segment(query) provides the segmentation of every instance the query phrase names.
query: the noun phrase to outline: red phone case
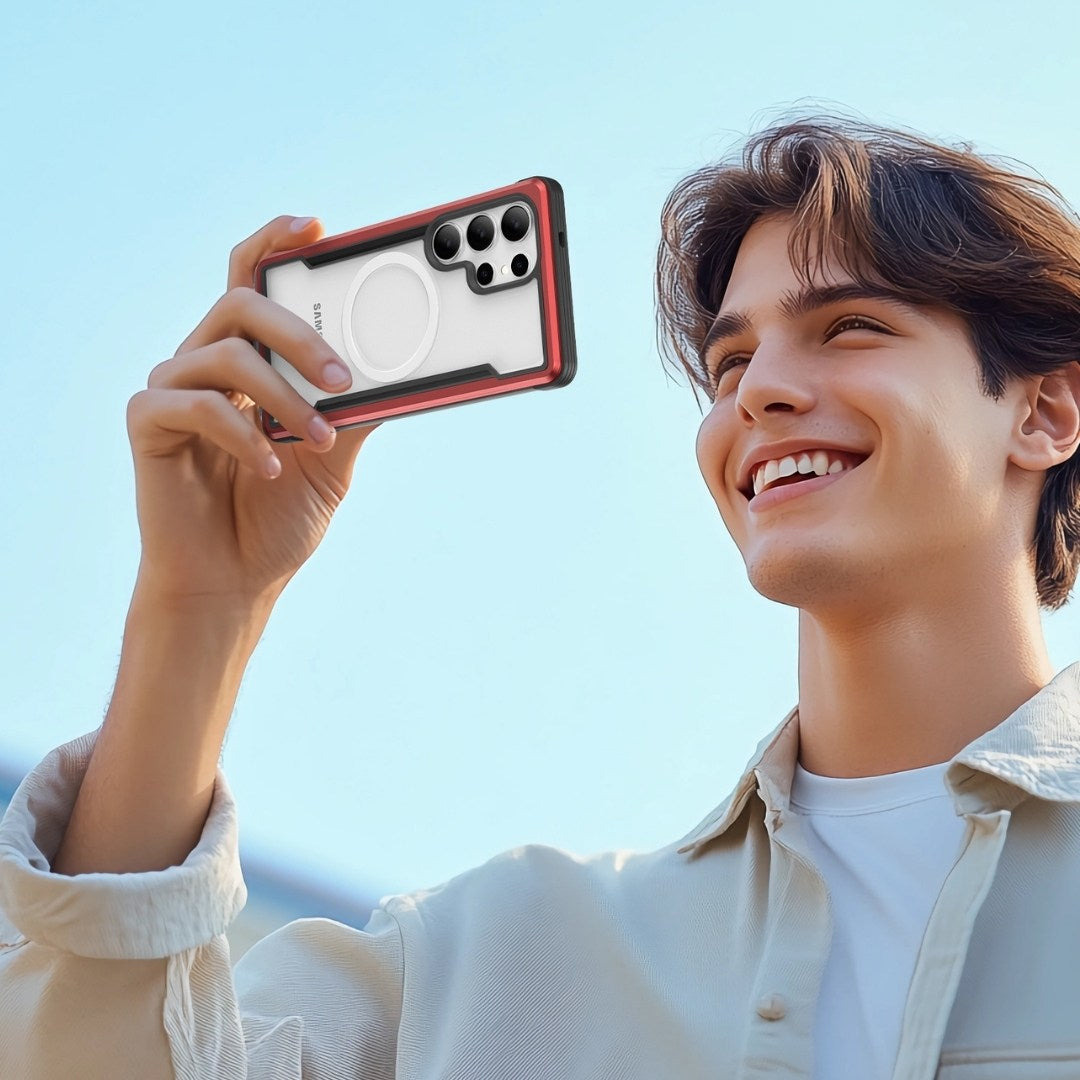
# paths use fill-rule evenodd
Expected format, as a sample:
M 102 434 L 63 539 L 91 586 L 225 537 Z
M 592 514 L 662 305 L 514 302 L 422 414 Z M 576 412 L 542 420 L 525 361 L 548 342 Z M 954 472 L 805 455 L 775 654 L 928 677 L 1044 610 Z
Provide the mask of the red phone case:
M 267 257 L 256 266 L 257 290 L 301 316 L 321 334 L 349 364 L 354 382 L 347 392 L 332 395 L 310 383 L 282 357 L 260 344 L 262 356 L 336 428 L 344 428 L 530 389 L 547 389 L 568 385 L 577 370 L 563 192 L 557 180 L 536 176 L 481 194 L 349 232 Z M 276 419 L 260 409 L 260 422 L 267 435 L 277 441 L 297 441 Z M 494 225 L 494 237 L 485 248 L 473 248 L 470 238 L 480 215 Z M 444 259 L 447 247 L 433 242 L 456 231 L 461 242 L 456 254 Z M 503 224 L 503 215 L 513 206 L 517 229 Z M 528 218 L 524 237 L 516 237 L 523 216 Z M 494 276 L 486 281 L 485 262 Z

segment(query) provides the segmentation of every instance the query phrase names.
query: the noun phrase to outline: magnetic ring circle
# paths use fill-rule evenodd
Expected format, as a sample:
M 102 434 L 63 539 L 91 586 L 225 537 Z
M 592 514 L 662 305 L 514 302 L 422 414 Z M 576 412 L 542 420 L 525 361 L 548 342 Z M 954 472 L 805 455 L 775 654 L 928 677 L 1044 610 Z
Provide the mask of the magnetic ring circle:
M 420 366 L 429 353 L 436 334 L 439 313 L 437 292 L 426 266 L 417 259 L 402 252 L 386 252 L 374 257 L 363 266 L 350 286 L 343 305 L 342 332 L 349 358 L 359 370 L 376 382 L 389 383 L 403 379 Z

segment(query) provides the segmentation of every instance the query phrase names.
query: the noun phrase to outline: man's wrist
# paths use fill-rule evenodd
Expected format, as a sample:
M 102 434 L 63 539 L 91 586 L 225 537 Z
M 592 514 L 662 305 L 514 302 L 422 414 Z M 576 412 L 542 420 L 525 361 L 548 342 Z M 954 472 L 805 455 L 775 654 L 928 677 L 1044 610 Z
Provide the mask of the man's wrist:
M 279 593 L 254 596 L 243 594 L 184 594 L 156 587 L 140 573 L 132 597 L 127 619 L 129 624 L 136 621 L 145 626 L 200 629 L 214 635 L 249 640 L 252 650 L 266 626 Z

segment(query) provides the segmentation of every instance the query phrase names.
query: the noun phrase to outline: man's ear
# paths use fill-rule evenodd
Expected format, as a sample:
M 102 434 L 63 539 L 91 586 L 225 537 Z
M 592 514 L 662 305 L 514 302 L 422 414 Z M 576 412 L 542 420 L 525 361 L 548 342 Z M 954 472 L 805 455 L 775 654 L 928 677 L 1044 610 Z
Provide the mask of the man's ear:
M 1022 468 L 1034 471 L 1044 471 L 1070 458 L 1080 445 L 1080 361 L 1073 361 L 1046 375 L 1029 377 L 1023 381 L 1024 393 L 1020 400 L 1021 426 L 1015 437 L 1009 460 Z

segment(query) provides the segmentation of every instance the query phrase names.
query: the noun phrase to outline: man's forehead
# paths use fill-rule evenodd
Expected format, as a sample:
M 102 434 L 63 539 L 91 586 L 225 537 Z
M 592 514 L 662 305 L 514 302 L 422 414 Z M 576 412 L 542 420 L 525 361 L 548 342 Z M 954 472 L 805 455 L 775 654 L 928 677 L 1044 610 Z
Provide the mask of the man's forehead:
M 791 235 L 795 222 L 794 216 L 787 213 L 773 213 L 757 219 L 750 227 L 739 244 L 724 292 L 725 296 L 748 287 L 756 291 L 761 288 L 774 293 L 797 282 L 808 282 L 815 287 L 852 283 L 854 279 L 837 255 L 839 245 L 835 237 L 811 236 L 802 253 L 805 261 L 797 270 L 791 259 Z

